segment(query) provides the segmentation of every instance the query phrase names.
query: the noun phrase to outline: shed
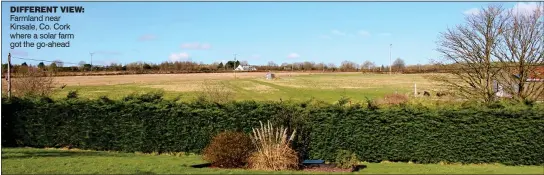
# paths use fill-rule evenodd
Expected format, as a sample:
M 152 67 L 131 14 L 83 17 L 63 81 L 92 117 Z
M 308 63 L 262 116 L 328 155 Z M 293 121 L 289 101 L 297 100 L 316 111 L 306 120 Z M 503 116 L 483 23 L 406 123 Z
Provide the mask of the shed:
M 266 79 L 269 80 L 271 80 L 275 78 L 275 74 L 270 72 L 269 71 L 266 75 Z

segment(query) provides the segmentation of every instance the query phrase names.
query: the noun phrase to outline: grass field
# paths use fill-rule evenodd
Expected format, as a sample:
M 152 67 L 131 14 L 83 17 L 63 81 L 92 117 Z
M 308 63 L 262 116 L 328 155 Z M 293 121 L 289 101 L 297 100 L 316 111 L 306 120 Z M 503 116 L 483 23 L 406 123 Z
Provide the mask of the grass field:
M 182 173 L 199 174 L 241 174 L 272 173 L 285 174 L 302 173 L 307 174 L 316 172 L 296 171 L 291 171 L 271 172 L 236 169 L 194 168 L 188 167 L 194 164 L 205 163 L 199 155 L 159 155 L 124 153 L 72 150 L 46 149 L 22 148 L 2 148 L 2 173 L 9 174 L 110 174 L 178 174 Z M 362 163 L 368 166 L 357 174 L 404 174 L 408 173 L 413 174 L 542 174 L 544 170 L 540 166 L 508 166 L 491 164 L 479 165 L 450 165 L 428 164 L 388 163 Z
M 436 90 L 437 86 L 419 74 L 396 74 L 392 75 L 382 74 L 340 73 L 278 73 L 276 80 L 265 80 L 265 73 L 237 73 L 237 79 L 230 73 L 218 73 L 216 74 L 157 74 L 102 76 L 89 76 L 55 77 L 58 84 L 66 84 L 65 88 L 56 92 L 52 97 L 57 98 L 63 98 L 70 90 L 77 90 L 80 97 L 96 98 L 102 96 L 107 96 L 113 99 L 118 99 L 132 93 L 142 93 L 160 90 L 164 90 L 166 98 L 174 98 L 180 96 L 183 100 L 193 99 L 201 92 L 222 92 L 231 94 L 231 98 L 238 100 L 308 100 L 312 98 L 329 102 L 335 102 L 343 96 L 349 97 L 356 101 L 364 101 L 365 97 L 374 98 L 394 93 L 412 94 L 415 82 L 419 92 L 424 90 L 431 91 Z

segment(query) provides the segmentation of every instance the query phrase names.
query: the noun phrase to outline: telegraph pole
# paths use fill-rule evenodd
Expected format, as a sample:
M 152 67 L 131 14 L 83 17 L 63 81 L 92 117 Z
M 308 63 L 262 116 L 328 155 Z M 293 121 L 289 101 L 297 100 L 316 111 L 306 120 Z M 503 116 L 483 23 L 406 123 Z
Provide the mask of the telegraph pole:
M 391 54 L 392 46 L 392 44 L 390 44 L 390 55 L 389 59 L 390 63 L 389 70 L 389 74 L 391 74 L 392 70 Z
M 93 66 L 92 62 L 92 58 L 94 53 L 91 52 L 90 54 L 91 60 L 90 64 L 91 66 L 91 73 L 92 71 Z
M 7 74 L 8 90 L 8 98 L 11 98 L 11 67 L 10 69 L 11 65 L 11 55 L 12 54 L 8 53 L 8 59 Z

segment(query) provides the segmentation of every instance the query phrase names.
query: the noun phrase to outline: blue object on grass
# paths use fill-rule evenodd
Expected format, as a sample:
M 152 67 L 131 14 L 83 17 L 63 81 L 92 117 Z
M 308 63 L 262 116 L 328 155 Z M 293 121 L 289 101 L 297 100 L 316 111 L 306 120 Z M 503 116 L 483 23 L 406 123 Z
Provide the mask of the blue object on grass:
M 304 164 L 322 164 L 326 162 L 323 160 L 305 160 L 301 163 Z

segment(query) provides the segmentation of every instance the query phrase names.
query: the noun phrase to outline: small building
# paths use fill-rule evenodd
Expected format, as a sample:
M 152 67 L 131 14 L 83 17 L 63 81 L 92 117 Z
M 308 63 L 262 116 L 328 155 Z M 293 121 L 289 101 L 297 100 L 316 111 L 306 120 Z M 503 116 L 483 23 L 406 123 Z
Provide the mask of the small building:
M 256 71 L 257 69 L 255 67 L 251 66 L 247 65 L 249 66 L 244 66 L 240 65 L 234 70 L 237 71 Z
M 271 80 L 275 78 L 275 74 L 270 72 L 269 71 L 266 75 L 266 79 L 269 80 Z
M 508 90 L 516 92 L 520 89 L 519 88 L 517 84 L 513 84 L 511 88 L 505 87 L 497 82 L 495 79 L 493 82 L 493 89 L 495 93 L 495 95 L 499 97 L 510 98 L 512 97 L 512 94 L 508 93 L 506 89 L 504 88 L 508 88 Z M 524 82 L 527 83 L 540 83 L 544 82 L 543 75 L 544 77 L 544 68 L 538 68 L 534 73 L 530 74 Z M 513 74 L 512 77 L 520 80 L 520 76 L 518 75 Z

